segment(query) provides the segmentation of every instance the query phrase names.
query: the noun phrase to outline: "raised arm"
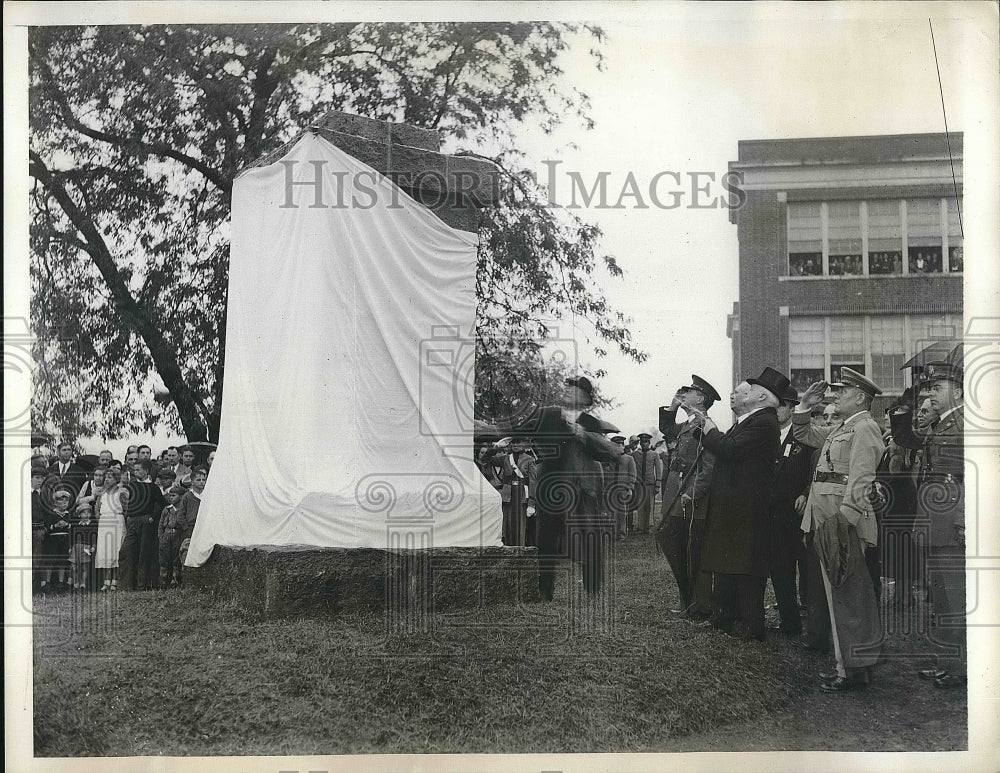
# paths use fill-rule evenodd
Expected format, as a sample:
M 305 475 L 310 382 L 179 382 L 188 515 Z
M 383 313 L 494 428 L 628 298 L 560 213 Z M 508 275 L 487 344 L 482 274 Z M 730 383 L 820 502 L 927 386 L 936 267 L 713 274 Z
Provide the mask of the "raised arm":
M 807 411 L 795 411 L 792 415 L 792 432 L 796 440 L 804 445 L 815 448 L 821 448 L 834 427 L 826 427 L 818 428 L 813 425 L 810 418 L 811 414 Z

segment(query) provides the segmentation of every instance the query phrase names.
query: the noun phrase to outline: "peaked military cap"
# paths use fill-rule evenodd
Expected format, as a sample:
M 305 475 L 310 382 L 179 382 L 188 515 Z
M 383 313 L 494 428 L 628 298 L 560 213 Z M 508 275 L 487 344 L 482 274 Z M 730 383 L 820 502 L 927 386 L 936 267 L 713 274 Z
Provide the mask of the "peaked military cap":
M 747 379 L 747 383 L 754 385 L 759 385 L 765 388 L 777 397 L 779 401 L 784 399 L 783 395 L 790 385 L 789 379 L 778 371 L 770 367 L 765 367 L 761 374 L 758 378 L 753 378 Z
M 645 438 L 652 439 L 652 435 L 651 434 L 646 432 L 641 432 L 643 433 L 639 433 L 636 437 L 640 439 Z
M 963 370 L 957 365 L 945 362 L 934 362 L 924 365 L 924 379 L 928 381 L 935 380 L 949 380 L 961 386 L 963 382 Z
M 872 380 L 848 367 L 842 367 L 840 381 L 830 384 L 830 386 L 834 388 L 853 387 L 857 388 L 873 397 L 882 393 L 883 390 Z
M 611 438 L 612 442 L 623 445 L 626 439 L 623 435 L 617 435 Z
M 690 388 L 700 391 L 714 402 L 721 401 L 721 397 L 712 385 L 706 380 L 697 375 L 692 374 L 692 382 Z
M 789 402 L 798 405 L 800 402 L 797 390 L 790 385 L 785 391 L 782 397 L 782 401 L 787 403 Z

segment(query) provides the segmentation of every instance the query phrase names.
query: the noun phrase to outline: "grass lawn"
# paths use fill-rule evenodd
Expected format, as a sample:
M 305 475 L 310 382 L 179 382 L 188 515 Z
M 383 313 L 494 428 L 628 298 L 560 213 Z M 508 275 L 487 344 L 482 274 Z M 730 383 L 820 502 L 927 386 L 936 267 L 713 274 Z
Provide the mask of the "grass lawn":
M 428 633 L 389 636 L 383 612 L 322 619 L 245 620 L 238 611 L 216 609 L 198 589 L 34 598 L 34 739 L 36 756 L 237 755 L 451 752 L 640 752 L 816 749 L 929 751 L 967 749 L 967 700 L 963 691 L 941 691 L 915 678 L 915 670 L 926 666 L 921 635 L 892 633 L 872 686 L 865 692 L 829 695 L 817 691 L 815 674 L 831 665 L 830 658 L 801 650 L 794 641 L 776 635 L 766 644 L 737 642 L 709 628 L 694 626 L 667 611 L 678 603 L 675 584 L 650 539 L 638 537 L 617 545 L 613 624 L 601 625 L 566 604 L 579 572 L 559 579 L 555 603 L 492 607 L 482 611 L 434 616 Z

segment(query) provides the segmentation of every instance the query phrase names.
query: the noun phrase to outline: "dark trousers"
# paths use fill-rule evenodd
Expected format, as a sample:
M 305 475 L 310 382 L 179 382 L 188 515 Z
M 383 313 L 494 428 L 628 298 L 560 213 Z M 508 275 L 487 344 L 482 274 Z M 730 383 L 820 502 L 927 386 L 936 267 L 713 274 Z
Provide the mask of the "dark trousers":
M 754 638 L 761 641 L 766 641 L 764 614 L 764 594 L 767 578 L 748 575 L 737 575 L 716 573 L 714 579 L 713 599 L 715 611 L 712 617 L 712 625 L 735 637 L 745 639 Z
M 682 605 L 686 609 L 695 604 L 695 611 L 709 613 L 712 609 L 711 593 L 712 589 L 712 578 L 710 574 L 700 570 L 701 556 L 705 533 L 705 520 L 688 517 L 669 515 L 663 529 L 657 533 L 657 541 L 666 557 L 678 587 Z
M 160 580 L 161 587 L 165 587 L 173 580 L 179 583 L 182 578 L 182 567 L 180 559 L 180 547 L 182 539 L 182 533 L 180 529 L 167 529 L 159 540 L 158 549 Z
M 936 656 L 937 667 L 945 670 L 956 676 L 965 676 L 967 667 L 966 648 L 966 608 L 965 550 L 959 547 L 932 547 L 928 555 L 928 571 L 934 614 L 930 630 L 932 641 L 941 649 Z
M 802 533 L 799 528 L 797 514 L 792 506 L 774 515 L 771 522 L 771 553 L 769 557 L 770 576 L 778 608 L 782 631 L 791 635 L 798 635 L 802 629 L 796 587 L 796 572 L 800 558 L 804 559 L 804 547 L 801 540 Z
M 567 517 L 562 514 L 539 514 L 538 529 L 539 589 L 543 600 L 553 600 L 555 575 L 560 559 L 568 556 L 581 565 L 585 590 L 593 597 L 601 589 L 603 569 L 603 554 L 606 547 L 613 539 L 613 529 L 598 516 L 593 515 L 585 516 L 578 515 Z
M 158 587 L 159 582 L 157 525 L 152 517 L 145 516 L 134 516 L 126 519 L 126 530 L 119 556 L 122 587 L 134 590 Z
M 809 647 L 826 651 L 830 650 L 832 632 L 830 616 L 823 577 L 823 571 L 818 555 L 812 547 L 813 534 L 809 534 L 809 546 L 806 552 L 806 563 L 808 578 L 808 593 L 806 602 L 807 610 L 806 643 Z

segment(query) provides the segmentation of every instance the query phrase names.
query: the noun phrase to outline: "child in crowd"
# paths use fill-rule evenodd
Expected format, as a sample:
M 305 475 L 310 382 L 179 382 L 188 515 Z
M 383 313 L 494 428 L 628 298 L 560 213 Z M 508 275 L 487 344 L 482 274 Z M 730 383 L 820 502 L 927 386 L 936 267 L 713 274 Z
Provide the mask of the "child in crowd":
M 183 564 L 185 558 L 196 521 L 202 493 L 206 484 L 208 472 L 205 467 L 196 467 L 191 474 L 191 489 L 184 494 L 178 505 L 178 516 L 183 526 L 183 537 L 180 547 L 180 563 Z
M 161 588 L 180 584 L 182 577 L 182 571 L 180 559 L 180 549 L 183 538 L 184 523 L 179 515 L 177 506 L 182 497 L 187 493 L 184 489 L 178 486 L 174 486 L 166 491 L 165 496 L 168 503 L 161 514 L 158 526 L 159 550 L 160 584 Z
M 53 494 L 53 509 L 45 516 L 45 536 L 43 542 L 43 552 L 46 557 L 46 566 L 40 586 L 42 590 L 65 587 L 67 583 L 68 560 L 70 545 L 70 531 L 72 515 L 69 510 L 73 494 L 69 489 L 59 488 Z M 56 582 L 52 582 L 53 571 L 56 575 Z
M 90 503 L 79 503 L 76 508 L 75 516 L 71 531 L 72 537 L 72 543 L 69 557 L 72 585 L 73 589 L 85 590 L 96 543 L 96 531 L 92 528 L 93 514 Z
M 164 495 L 175 485 L 176 472 L 167 468 L 157 470 L 155 479 L 155 483 Z

